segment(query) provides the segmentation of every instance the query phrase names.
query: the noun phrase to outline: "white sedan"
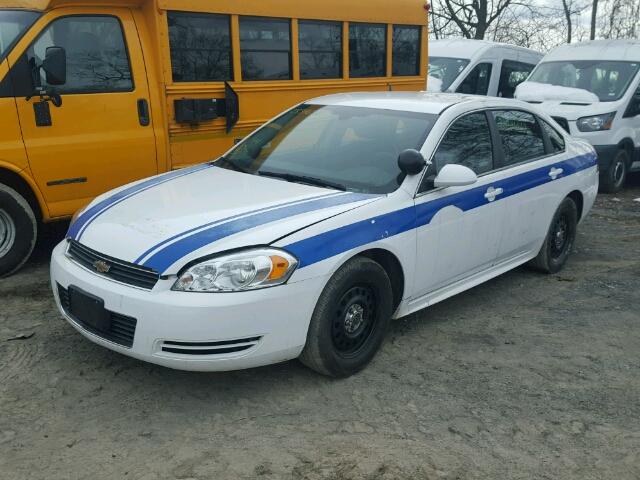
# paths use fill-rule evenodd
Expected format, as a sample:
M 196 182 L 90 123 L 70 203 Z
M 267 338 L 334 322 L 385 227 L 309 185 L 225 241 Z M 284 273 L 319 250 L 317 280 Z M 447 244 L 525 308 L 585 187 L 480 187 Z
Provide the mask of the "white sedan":
M 388 93 L 384 94 L 348 94 L 323 97 L 300 104 L 271 121 L 214 162 L 168 173 L 125 186 L 99 197 L 76 216 L 65 239 L 53 252 L 51 267 L 52 288 L 61 313 L 80 333 L 97 344 L 136 358 L 177 369 L 211 371 L 253 367 L 297 358 L 316 371 L 333 376 L 349 376 L 364 367 L 380 348 L 391 319 L 408 315 L 528 262 L 547 273 L 561 270 L 574 245 L 577 225 L 592 207 L 598 187 L 597 157 L 591 145 L 566 135 L 549 116 L 517 101 L 443 94 Z

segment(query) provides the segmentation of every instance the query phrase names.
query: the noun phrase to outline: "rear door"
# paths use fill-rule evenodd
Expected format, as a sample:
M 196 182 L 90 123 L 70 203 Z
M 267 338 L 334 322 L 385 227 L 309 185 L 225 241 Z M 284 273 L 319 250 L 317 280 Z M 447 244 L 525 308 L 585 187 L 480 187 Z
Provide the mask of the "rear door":
M 63 8 L 50 13 L 37 22 L 27 47 L 10 59 L 15 79 L 21 80 L 23 95 L 16 98 L 21 127 L 31 170 L 48 203 L 52 217 L 71 214 L 94 196 L 131 181 L 157 173 L 156 146 L 149 108 L 149 91 L 141 47 L 133 17 L 129 9 Z M 33 107 L 40 102 L 39 96 L 28 97 L 24 85 L 33 91 L 29 71 L 44 58 L 48 46 L 64 47 L 67 59 L 67 76 L 65 84 L 53 87 L 61 96 L 62 106 L 41 105 L 38 116 Z M 51 89 L 41 73 L 41 86 Z

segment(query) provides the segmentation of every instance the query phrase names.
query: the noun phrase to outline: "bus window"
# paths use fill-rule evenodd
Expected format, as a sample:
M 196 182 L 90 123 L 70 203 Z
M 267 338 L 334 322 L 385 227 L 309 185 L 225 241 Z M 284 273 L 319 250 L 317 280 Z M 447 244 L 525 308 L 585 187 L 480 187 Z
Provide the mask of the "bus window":
M 337 22 L 315 21 L 309 21 L 299 20 L 299 43 L 300 79 L 342 78 L 342 24 Z
M 367 77 L 382 77 L 386 76 L 386 25 L 377 24 L 350 23 L 349 28 L 349 44 L 350 50 L 349 54 L 350 62 L 350 77 L 356 78 Z
M 291 79 L 291 53 L 290 20 L 286 19 L 279 19 L 255 17 L 240 17 L 240 39 L 242 74 L 242 80 L 268 80 Z
M 420 69 L 420 52 L 421 28 L 416 26 L 393 26 L 393 76 L 414 76 L 419 75 Z
M 231 55 L 230 17 L 226 15 L 191 13 L 170 11 L 168 15 L 170 51 L 173 77 L 173 82 L 204 82 L 229 80 L 233 78 Z

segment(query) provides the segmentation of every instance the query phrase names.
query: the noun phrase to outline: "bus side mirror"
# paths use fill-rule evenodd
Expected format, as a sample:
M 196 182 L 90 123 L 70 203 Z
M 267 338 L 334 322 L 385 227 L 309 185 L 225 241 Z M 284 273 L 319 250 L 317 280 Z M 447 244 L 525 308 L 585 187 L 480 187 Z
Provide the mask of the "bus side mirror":
M 61 47 L 51 46 L 46 49 L 45 58 L 42 63 L 42 69 L 44 70 L 47 84 L 52 85 L 62 85 L 66 83 L 67 64 L 66 63 L 66 53 L 65 49 Z

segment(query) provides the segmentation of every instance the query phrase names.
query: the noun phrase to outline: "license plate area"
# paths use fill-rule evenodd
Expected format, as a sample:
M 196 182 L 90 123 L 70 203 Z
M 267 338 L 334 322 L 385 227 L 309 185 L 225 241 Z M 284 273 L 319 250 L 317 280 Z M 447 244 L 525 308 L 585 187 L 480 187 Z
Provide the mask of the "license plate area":
M 69 294 L 69 313 L 78 322 L 102 333 L 107 333 L 111 327 L 111 313 L 105 309 L 104 301 L 100 298 L 90 294 L 74 286 L 70 286 L 68 290 Z

